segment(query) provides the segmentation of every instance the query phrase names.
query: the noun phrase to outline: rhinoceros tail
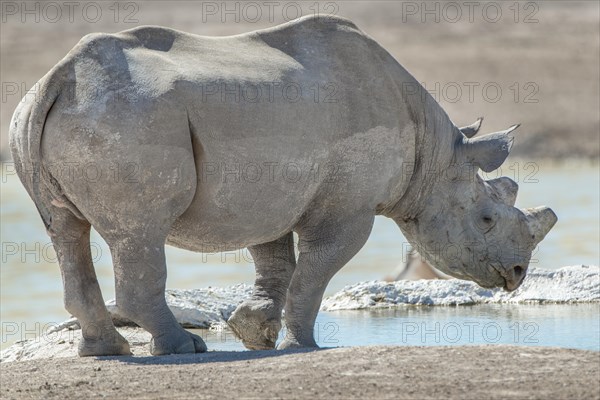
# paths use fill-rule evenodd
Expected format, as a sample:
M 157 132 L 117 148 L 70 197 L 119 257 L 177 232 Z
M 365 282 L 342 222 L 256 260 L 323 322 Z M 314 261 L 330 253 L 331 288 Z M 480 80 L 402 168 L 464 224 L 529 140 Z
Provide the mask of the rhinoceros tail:
M 39 81 L 23 98 L 12 117 L 9 130 L 9 140 L 11 152 L 17 173 L 30 196 L 34 202 L 47 229 L 50 227 L 52 219 L 48 203 L 48 196 L 42 196 L 43 192 L 51 193 L 55 192 L 57 183 L 54 179 L 45 169 L 42 162 L 41 145 L 42 136 L 47 116 L 60 94 L 65 80 L 61 62 Z

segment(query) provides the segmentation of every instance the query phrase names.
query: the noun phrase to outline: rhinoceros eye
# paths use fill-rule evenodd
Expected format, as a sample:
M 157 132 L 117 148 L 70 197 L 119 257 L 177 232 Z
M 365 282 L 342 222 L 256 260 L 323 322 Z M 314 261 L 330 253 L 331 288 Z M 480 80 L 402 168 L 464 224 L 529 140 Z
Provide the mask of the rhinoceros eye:
M 477 221 L 478 228 L 485 233 L 486 233 L 492 229 L 496 223 L 496 217 L 493 212 L 491 212 L 488 210 L 483 210 L 479 215 Z

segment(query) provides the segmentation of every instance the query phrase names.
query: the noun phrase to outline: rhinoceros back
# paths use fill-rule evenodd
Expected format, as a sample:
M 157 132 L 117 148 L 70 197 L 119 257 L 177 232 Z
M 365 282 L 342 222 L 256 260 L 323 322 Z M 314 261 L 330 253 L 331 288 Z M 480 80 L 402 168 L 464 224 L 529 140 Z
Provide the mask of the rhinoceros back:
M 414 163 L 417 125 L 411 105 L 404 100 L 400 86 L 405 81 L 416 82 L 386 51 L 347 20 L 336 18 L 305 18 L 279 27 L 231 37 L 209 38 L 158 27 L 141 27 L 115 34 L 89 34 L 73 49 L 52 75 L 45 99 L 58 98 L 49 119 L 50 130 L 42 146 L 55 161 L 62 161 L 53 151 L 65 146 L 72 157 L 103 164 L 107 159 L 92 160 L 95 152 L 113 156 L 120 162 L 133 161 L 139 166 L 150 160 L 137 160 L 135 154 L 155 154 L 162 147 L 186 160 L 191 151 L 195 163 L 196 185 L 186 183 L 181 189 L 193 188 L 191 203 L 174 225 L 168 242 L 194 250 L 204 249 L 195 245 L 201 236 L 208 249 L 227 242 L 226 248 L 234 248 L 272 240 L 289 231 L 318 204 L 352 208 L 376 208 L 399 197 L 407 187 L 403 167 Z M 55 100 L 44 100 L 37 114 L 45 116 Z M 61 81 L 70 83 L 71 95 L 58 96 Z M 33 152 L 39 152 L 41 132 L 38 128 Z M 79 204 L 89 199 L 82 195 L 72 204 Z M 178 168 L 172 156 L 164 160 Z M 141 173 L 153 173 L 148 163 Z M 69 192 L 81 191 L 81 187 L 72 187 Z M 134 207 L 136 203 L 124 203 L 124 207 Z

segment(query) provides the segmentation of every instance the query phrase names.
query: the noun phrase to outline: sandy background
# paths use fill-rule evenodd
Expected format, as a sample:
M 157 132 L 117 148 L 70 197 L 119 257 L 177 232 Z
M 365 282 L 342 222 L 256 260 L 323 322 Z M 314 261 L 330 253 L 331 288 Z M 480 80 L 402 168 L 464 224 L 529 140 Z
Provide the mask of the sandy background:
M 598 158 L 600 153 L 599 122 L 600 19 L 598 3 L 593 1 L 579 2 L 556 1 L 520 2 L 497 2 L 486 8 L 486 1 L 471 10 L 459 1 L 460 10 L 446 7 L 444 2 L 428 2 L 428 9 L 437 10 L 428 15 L 423 2 L 365 1 L 319 2 L 275 2 L 271 10 L 260 0 L 258 11 L 245 7 L 243 2 L 174 1 L 170 2 L 124 2 L 116 9 L 112 1 L 77 2 L 72 11 L 61 2 L 60 12 L 42 2 L 3 2 L 1 31 L 0 78 L 2 84 L 0 157 L 5 160 L 10 157 L 7 147 L 7 130 L 12 113 L 23 94 L 70 50 L 83 35 L 92 32 L 114 32 L 140 25 L 158 24 L 202 35 L 223 35 L 240 33 L 274 25 L 300 14 L 332 13 L 350 18 L 363 30 L 377 40 L 432 92 L 457 124 L 469 123 L 485 115 L 484 132 L 502 129 L 520 121 L 523 125 L 518 134 L 514 155 L 531 159 L 577 157 Z M 23 10 L 36 10 L 40 10 L 27 15 Z

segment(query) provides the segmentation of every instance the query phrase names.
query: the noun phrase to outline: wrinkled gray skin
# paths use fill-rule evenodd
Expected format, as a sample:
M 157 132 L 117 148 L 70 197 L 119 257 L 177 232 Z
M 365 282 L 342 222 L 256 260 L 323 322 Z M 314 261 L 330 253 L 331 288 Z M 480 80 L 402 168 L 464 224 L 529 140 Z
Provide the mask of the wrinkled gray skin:
M 331 277 L 359 251 L 369 236 L 376 214 L 392 218 L 421 253 L 447 274 L 476 281 L 482 286 L 515 289 L 524 277 L 531 251 L 557 220 L 550 209 L 518 210 L 511 205 L 517 186 L 507 178 L 485 182 L 476 173 L 478 167 L 487 172 L 498 167 L 507 156 L 512 140 L 507 131 L 469 140 L 408 72 L 374 41 L 345 19 L 308 17 L 270 29 L 224 38 L 201 37 L 159 27 L 141 27 L 115 34 L 94 34 L 84 37 L 68 55 L 41 80 L 35 96 L 27 96 L 15 112 L 10 128 L 11 148 L 19 176 L 37 206 L 57 251 L 63 278 L 66 309 L 80 320 L 84 336 L 79 355 L 129 354 L 128 342 L 117 333 L 105 308 L 90 257 L 89 231 L 92 225 L 108 243 L 113 258 L 118 310 L 152 334 L 152 354 L 200 352 L 207 350 L 202 340 L 179 327 L 165 302 L 165 243 L 194 251 L 224 251 L 248 247 L 257 265 L 254 296 L 239 306 L 228 322 L 249 349 L 273 348 L 280 326 L 281 309 L 285 307 L 288 335 L 277 348 L 316 347 L 312 331 L 323 293 Z M 213 95 L 217 83 L 250 91 L 241 99 L 222 89 Z M 450 165 L 467 165 L 456 178 L 443 173 Z M 462 250 L 458 256 L 435 250 L 450 244 Z M 302 92 L 287 89 L 287 98 L 277 87 L 293 84 Z M 292 231 L 298 233 L 298 258 L 294 254 Z M 257 102 L 255 89 L 257 85 L 265 89 Z

